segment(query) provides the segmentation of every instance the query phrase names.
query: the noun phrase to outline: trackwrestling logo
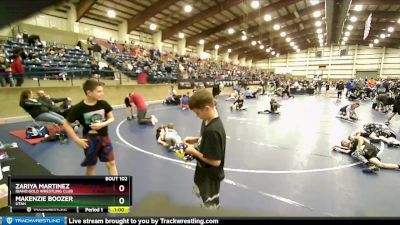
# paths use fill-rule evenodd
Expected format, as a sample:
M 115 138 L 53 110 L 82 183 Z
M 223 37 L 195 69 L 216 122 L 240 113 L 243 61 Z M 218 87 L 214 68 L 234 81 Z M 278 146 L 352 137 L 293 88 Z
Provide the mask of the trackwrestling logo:
M 26 225 L 47 224 L 64 225 L 64 217 L 3 217 L 4 224 L 13 225 Z

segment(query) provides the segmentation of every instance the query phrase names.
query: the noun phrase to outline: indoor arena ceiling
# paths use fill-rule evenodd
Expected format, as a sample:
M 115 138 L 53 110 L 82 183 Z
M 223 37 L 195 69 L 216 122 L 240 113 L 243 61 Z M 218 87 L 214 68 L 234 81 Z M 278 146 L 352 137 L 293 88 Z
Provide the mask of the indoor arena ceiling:
M 111 0 L 73 0 L 64 1 L 64 5 L 71 2 L 77 6 L 78 21 L 82 18 L 88 18 L 115 25 L 119 24 L 126 19 L 128 23 L 128 31 L 138 31 L 151 34 L 162 30 L 162 40 L 179 40 L 178 34 L 183 32 L 187 47 L 195 47 L 202 38 L 204 42 L 204 50 L 209 51 L 219 46 L 218 53 L 226 53 L 230 48 L 231 54 L 238 53 L 240 58 L 245 57 L 254 61 L 271 57 L 273 52 L 283 54 L 305 49 L 311 47 L 329 46 L 331 44 L 343 45 L 354 44 L 393 47 L 398 48 L 400 36 L 400 0 L 258 0 L 259 5 L 257 8 L 254 0 Z M 369 34 L 364 40 L 365 25 L 369 15 L 372 15 Z M 108 10 L 114 10 L 115 15 L 114 19 L 107 16 Z M 184 12 L 185 5 L 192 5 L 191 12 Z M 157 24 L 156 30 L 150 30 L 150 24 Z M 231 27 L 233 33 L 228 32 Z

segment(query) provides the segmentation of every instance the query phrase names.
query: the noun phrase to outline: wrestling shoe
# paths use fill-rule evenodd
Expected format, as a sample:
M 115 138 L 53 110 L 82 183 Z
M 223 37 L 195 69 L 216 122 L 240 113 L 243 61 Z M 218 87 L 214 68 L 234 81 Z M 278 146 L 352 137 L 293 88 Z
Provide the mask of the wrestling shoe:
M 375 173 L 379 171 L 380 169 L 378 167 L 371 163 L 367 163 L 366 165 L 367 167 L 362 169 L 363 172 L 368 173 Z

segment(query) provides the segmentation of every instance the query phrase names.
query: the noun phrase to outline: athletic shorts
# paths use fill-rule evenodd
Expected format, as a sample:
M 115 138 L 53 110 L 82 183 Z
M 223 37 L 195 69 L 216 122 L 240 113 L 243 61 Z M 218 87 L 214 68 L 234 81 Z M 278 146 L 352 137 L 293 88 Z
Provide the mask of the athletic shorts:
M 202 180 L 200 181 L 195 179 L 194 192 L 196 196 L 200 197 L 202 201 L 202 206 L 209 209 L 218 209 L 220 205 L 219 197 L 220 185 L 220 181 L 218 180 L 211 179 L 207 176 L 204 176 Z
M 129 98 L 125 98 L 124 102 L 126 106 L 127 107 L 131 107 L 132 105 L 131 106 Z
M 109 162 L 114 160 L 114 156 L 113 149 L 111 142 L 108 136 L 103 136 L 96 134 L 86 134 L 85 136 L 84 134 L 84 139 L 88 139 L 88 148 L 84 149 L 85 158 L 81 164 L 82 167 L 91 166 L 93 166 L 97 164 L 97 162 L 98 158 L 101 162 Z

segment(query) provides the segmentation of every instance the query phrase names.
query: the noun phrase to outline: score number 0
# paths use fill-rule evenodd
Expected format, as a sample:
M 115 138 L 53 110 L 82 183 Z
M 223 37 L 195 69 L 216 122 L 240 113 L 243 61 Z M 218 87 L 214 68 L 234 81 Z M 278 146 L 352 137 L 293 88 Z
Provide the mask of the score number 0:
M 121 192 L 124 192 L 125 190 L 125 186 L 123 185 L 119 185 L 118 189 L 120 193 Z M 118 201 L 120 202 L 118 203 L 122 205 L 126 202 L 125 201 L 124 197 L 120 197 Z

